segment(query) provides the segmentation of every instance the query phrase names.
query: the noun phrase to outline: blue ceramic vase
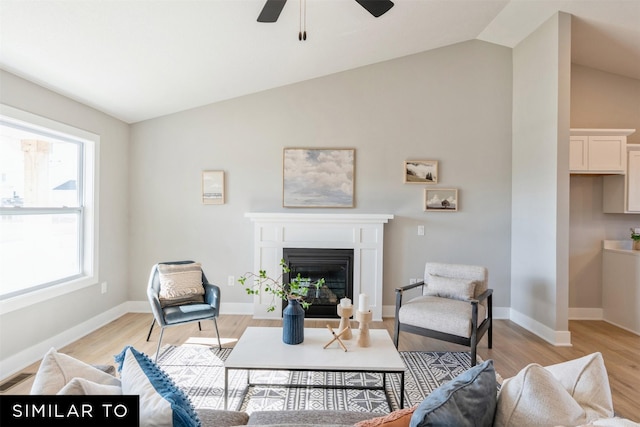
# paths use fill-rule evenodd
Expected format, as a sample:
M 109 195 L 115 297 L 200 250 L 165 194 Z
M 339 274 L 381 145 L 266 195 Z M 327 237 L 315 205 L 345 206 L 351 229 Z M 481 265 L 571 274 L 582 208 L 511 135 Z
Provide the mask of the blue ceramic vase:
M 283 311 L 283 343 L 293 345 L 302 343 L 304 340 L 304 317 L 305 313 L 300 303 L 297 299 L 289 299 L 287 305 Z

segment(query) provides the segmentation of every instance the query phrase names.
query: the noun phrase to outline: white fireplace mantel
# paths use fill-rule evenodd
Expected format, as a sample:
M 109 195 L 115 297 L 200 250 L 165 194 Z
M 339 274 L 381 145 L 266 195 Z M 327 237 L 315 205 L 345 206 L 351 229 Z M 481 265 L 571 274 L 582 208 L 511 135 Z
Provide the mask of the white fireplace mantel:
M 270 277 L 277 277 L 281 272 L 280 261 L 283 257 L 283 248 L 333 248 L 354 250 L 354 296 L 363 293 L 368 295 L 374 320 L 382 320 L 383 250 L 384 224 L 394 217 L 390 214 L 325 214 L 283 213 L 246 213 L 245 216 L 254 222 L 254 271 L 265 270 Z M 254 318 L 281 318 L 281 306 L 277 306 L 274 312 L 269 313 L 266 308 L 272 303 L 270 295 L 257 295 L 254 301 Z M 354 298 L 356 306 L 359 298 Z

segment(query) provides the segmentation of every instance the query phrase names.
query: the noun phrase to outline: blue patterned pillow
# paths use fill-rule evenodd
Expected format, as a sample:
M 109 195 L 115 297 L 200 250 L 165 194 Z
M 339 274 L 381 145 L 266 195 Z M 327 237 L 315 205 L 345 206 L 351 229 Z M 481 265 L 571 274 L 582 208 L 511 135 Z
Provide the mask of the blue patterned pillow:
M 132 346 L 128 346 L 115 358 L 120 373 L 123 395 L 140 395 L 140 427 L 152 426 L 157 427 L 163 426 L 172 427 L 200 427 L 201 423 L 188 397 L 182 390 L 178 388 L 168 375 L 163 371 L 146 355 L 137 351 Z
M 471 368 L 452 380 L 439 387 L 426 397 L 415 410 L 411 418 L 410 427 L 445 426 L 463 427 L 468 426 L 492 426 L 497 403 L 497 383 L 492 359 Z

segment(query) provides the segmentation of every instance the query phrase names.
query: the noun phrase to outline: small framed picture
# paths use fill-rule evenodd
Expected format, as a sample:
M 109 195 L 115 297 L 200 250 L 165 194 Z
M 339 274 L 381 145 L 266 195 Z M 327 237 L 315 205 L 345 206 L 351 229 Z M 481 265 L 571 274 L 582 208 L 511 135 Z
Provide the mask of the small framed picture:
M 212 171 L 202 171 L 202 203 L 210 205 L 225 204 L 225 194 L 224 171 L 218 170 Z
M 429 211 L 452 212 L 457 211 L 459 202 L 458 199 L 458 189 L 424 189 L 424 211 Z
M 434 160 L 409 160 L 404 162 L 404 183 L 413 184 L 434 184 L 438 183 L 438 161 Z

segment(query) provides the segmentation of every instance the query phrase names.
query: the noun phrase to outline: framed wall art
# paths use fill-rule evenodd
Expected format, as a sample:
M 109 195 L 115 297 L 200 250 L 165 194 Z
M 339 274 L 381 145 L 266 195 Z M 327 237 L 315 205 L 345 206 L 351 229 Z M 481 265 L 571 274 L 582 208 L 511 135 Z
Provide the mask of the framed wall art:
M 424 189 L 424 210 L 427 211 L 454 212 L 458 210 L 459 201 L 458 198 L 458 189 Z
M 224 171 L 218 170 L 202 171 L 202 203 L 209 205 L 225 204 L 225 194 Z
M 415 184 L 434 184 L 438 183 L 438 161 L 434 160 L 409 160 L 404 162 L 404 183 Z
M 354 208 L 355 149 L 320 149 L 298 148 L 285 148 L 283 154 L 283 207 L 312 207 L 335 208 Z

